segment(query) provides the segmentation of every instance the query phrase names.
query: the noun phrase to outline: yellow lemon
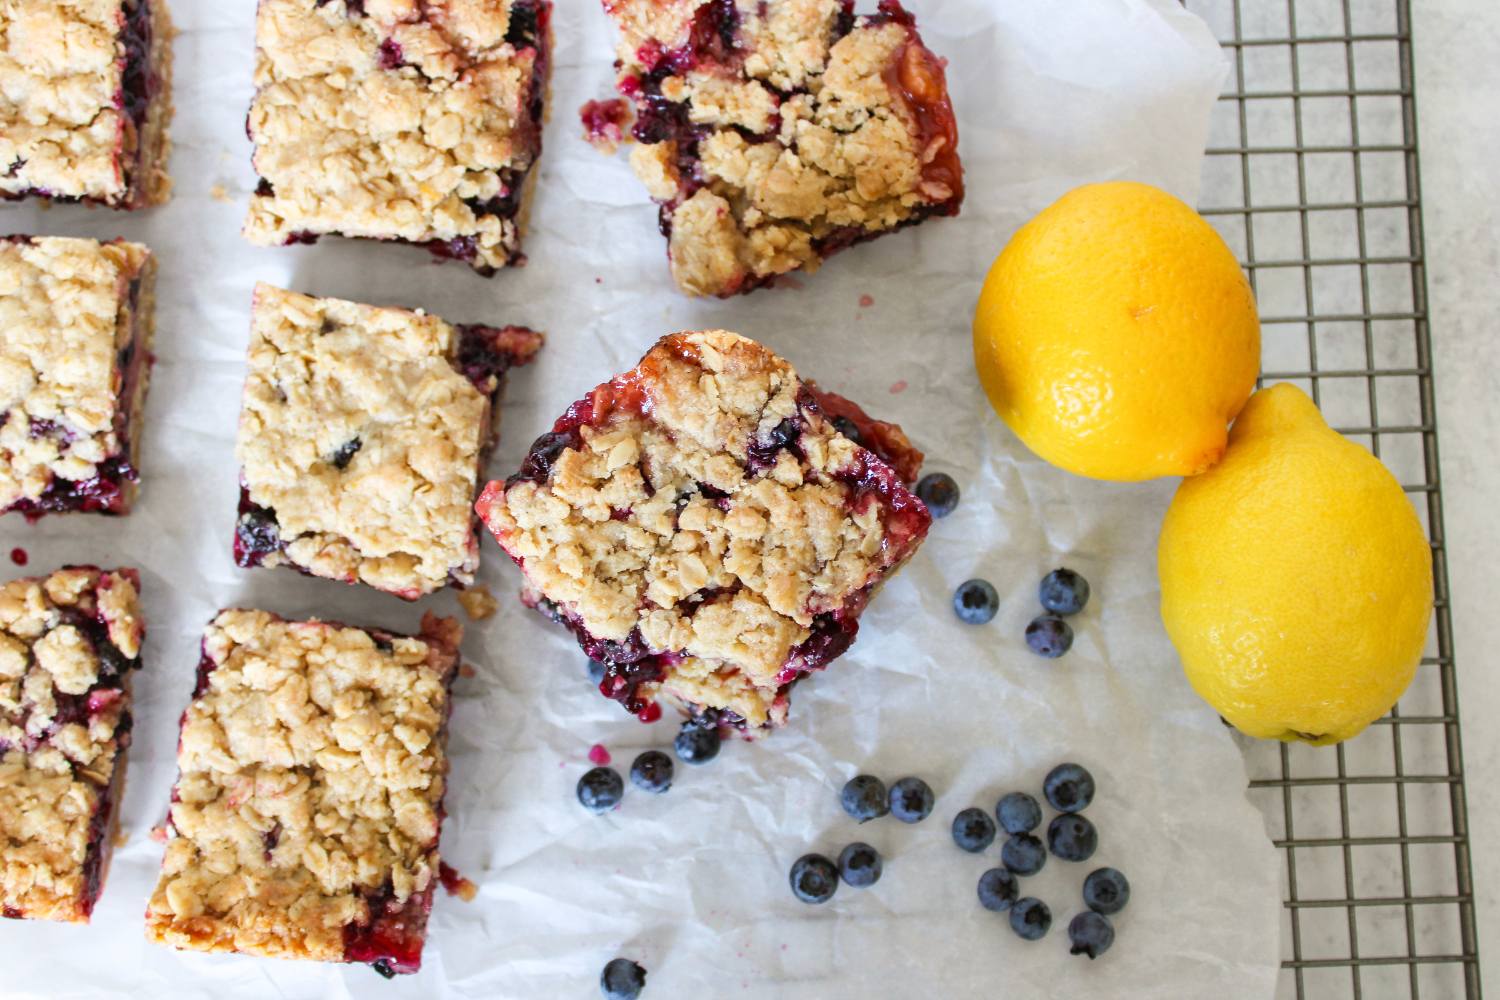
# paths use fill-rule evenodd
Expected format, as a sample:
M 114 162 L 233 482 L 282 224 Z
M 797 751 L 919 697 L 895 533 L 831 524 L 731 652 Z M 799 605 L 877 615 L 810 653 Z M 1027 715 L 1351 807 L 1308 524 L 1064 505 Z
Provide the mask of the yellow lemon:
M 981 381 L 995 410 L 1026 445 L 1048 462 L 1083 476 L 1114 481 L 1202 473 L 1223 454 L 1228 426 L 1252 392 L 1260 361 L 1259 325 L 1251 290 L 1231 251 L 1208 223 L 1184 202 L 1148 184 L 1113 182 L 1077 187 L 1017 231 L 987 275 L 974 322 L 974 356 Z
M 1254 394 L 1235 423 L 1222 461 L 1206 473 L 1182 482 L 1163 523 L 1158 552 L 1163 620 L 1193 686 L 1231 725 L 1252 736 L 1328 744 L 1352 737 L 1391 708 L 1411 682 L 1423 650 L 1432 608 L 1432 554 L 1415 509 L 1393 475 L 1368 451 L 1330 429 L 1307 394 L 1289 384 L 1279 384 Z

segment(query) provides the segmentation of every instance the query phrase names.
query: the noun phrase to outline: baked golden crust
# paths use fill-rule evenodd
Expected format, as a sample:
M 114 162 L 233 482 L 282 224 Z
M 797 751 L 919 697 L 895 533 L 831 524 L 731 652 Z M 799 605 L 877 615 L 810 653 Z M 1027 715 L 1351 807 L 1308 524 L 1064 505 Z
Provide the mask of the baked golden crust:
M 0 510 L 38 500 L 59 480 L 83 483 L 96 477 L 103 462 L 126 457 L 140 437 L 135 428 L 141 416 L 154 329 L 155 257 L 141 244 L 51 237 L 19 237 L 0 241 L 0 415 Z M 128 494 L 117 512 L 128 510 Z
M 615 378 L 573 409 L 590 413 L 542 475 L 534 468 L 504 486 L 492 483 L 480 505 L 486 525 L 526 573 L 527 585 L 593 640 L 667 653 L 655 684 L 689 704 L 732 712 L 752 727 L 780 722 L 785 714 L 784 687 L 802 670 L 823 615 L 858 614 L 870 589 L 915 551 L 927 520 L 893 529 L 888 500 L 905 491 L 891 471 L 886 498 L 861 485 L 863 470 L 880 461 L 826 419 L 791 366 L 757 343 L 722 329 L 669 335 L 650 351 L 635 370 Z
M 171 188 L 166 169 L 171 102 L 171 42 L 173 31 L 164 0 L 0 0 L 0 165 L 0 194 L 93 200 L 112 207 L 132 209 L 166 201 Z M 143 24 L 150 33 L 149 48 L 137 55 L 138 40 L 129 36 Z M 143 95 L 147 101 L 138 122 L 130 112 Z M 146 95 L 125 92 L 131 87 L 146 87 Z
M 0 586 L 0 906 L 7 916 L 76 922 L 88 921 L 110 847 L 109 828 L 129 738 L 130 706 L 128 672 L 138 659 L 145 625 L 138 609 L 137 576 L 131 571 L 102 571 L 89 567 L 69 567 L 48 576 L 15 580 Z
M 159 881 L 145 913 L 147 938 L 178 948 L 329 961 L 348 961 L 348 934 L 429 895 L 438 870 L 437 846 L 447 762 L 443 747 L 449 684 L 457 665 L 461 628 L 455 620 L 425 617 L 421 636 L 404 637 L 317 621 L 289 622 L 261 610 L 226 610 L 205 631 L 198 692 L 184 715 L 178 753 L 180 773 L 169 815 L 169 836 Z M 420 940 L 422 926 L 406 928 Z
M 244 232 L 253 243 L 275 245 L 326 234 L 445 245 L 445 256 L 464 258 L 483 273 L 521 261 L 517 206 L 525 180 L 540 151 L 540 111 L 550 39 L 543 23 L 535 27 L 538 37 L 521 47 L 509 40 L 518 0 L 365 0 L 357 6 L 342 0 L 260 0 L 257 18 L 256 95 L 248 119 L 256 169 L 263 181 L 252 201 Z
M 273 514 L 280 547 L 256 556 L 266 566 L 289 565 L 316 576 L 366 584 L 409 598 L 472 580 L 479 561 L 472 508 L 482 459 L 495 437 L 492 404 L 507 364 L 524 364 L 541 344 L 541 335 L 514 327 L 502 332 L 507 344 L 485 345 L 495 359 L 482 387 L 458 369 L 460 355 L 479 337 L 422 312 L 306 296 L 262 284 L 256 289 L 237 452 L 246 502 Z
M 751 3 L 720 0 L 607 0 L 606 6 L 620 27 L 620 90 L 636 97 L 639 116 L 631 164 L 653 198 L 664 204 L 673 277 L 684 291 L 696 295 L 724 295 L 749 290 L 793 269 L 815 270 L 825 256 L 849 244 L 937 214 L 955 214 L 963 197 L 956 136 L 941 63 L 921 45 L 910 18 L 898 10 L 853 21 L 839 0 L 773 0 Z

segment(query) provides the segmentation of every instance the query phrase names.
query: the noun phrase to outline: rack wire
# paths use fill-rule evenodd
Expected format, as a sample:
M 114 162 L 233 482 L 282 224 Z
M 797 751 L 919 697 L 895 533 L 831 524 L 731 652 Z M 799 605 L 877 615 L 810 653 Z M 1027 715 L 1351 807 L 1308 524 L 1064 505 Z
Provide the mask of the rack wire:
M 1433 548 L 1436 607 L 1428 648 L 1412 688 L 1392 712 L 1353 741 L 1332 748 L 1245 743 L 1252 793 L 1283 856 L 1283 959 L 1278 998 L 1479 998 L 1481 994 L 1447 579 L 1424 258 L 1409 0 L 1184 0 L 1215 29 L 1233 69 L 1213 117 L 1201 209 L 1237 252 L 1255 287 L 1263 322 L 1263 382 L 1290 381 L 1309 391 L 1334 426 L 1372 449 L 1396 473 L 1424 521 Z

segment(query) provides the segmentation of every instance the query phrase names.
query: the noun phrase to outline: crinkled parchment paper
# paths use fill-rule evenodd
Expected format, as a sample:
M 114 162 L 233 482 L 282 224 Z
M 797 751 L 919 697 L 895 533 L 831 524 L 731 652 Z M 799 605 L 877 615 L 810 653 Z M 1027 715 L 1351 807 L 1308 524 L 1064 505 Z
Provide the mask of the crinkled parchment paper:
M 948 63 L 970 188 L 961 219 L 936 221 L 844 253 L 819 273 L 731 302 L 685 300 L 671 287 L 654 211 L 622 158 L 603 158 L 581 141 L 577 105 L 610 90 L 613 35 L 595 0 L 557 0 L 557 69 L 526 268 L 488 281 L 407 248 L 334 240 L 292 249 L 252 249 L 237 235 L 252 178 L 243 126 L 251 89 L 253 2 L 172 0 L 178 24 L 175 200 L 138 218 L 72 207 L 3 207 L 4 231 L 141 238 L 161 254 L 160 354 L 148 403 L 142 506 L 129 518 L 2 519 L 0 552 L 23 544 L 37 573 L 71 560 L 142 567 L 149 629 L 122 820 L 126 834 L 91 926 L 0 925 L 0 992 L 11 997 L 591 997 L 606 959 L 629 954 L 649 968 L 648 997 L 1249 997 L 1270 995 L 1279 953 L 1277 864 L 1228 733 L 1185 684 L 1159 623 L 1152 547 L 1172 486 L 1088 483 L 1038 462 L 985 405 L 971 365 L 968 325 L 981 278 L 1010 233 L 1029 215 L 1080 182 L 1133 177 L 1194 197 L 1209 108 L 1225 64 L 1207 29 L 1169 0 L 914 0 L 926 40 Z M 279 570 L 238 571 L 230 555 L 237 475 L 232 453 L 252 285 L 258 278 L 316 294 L 424 307 L 454 321 L 533 324 L 551 335 L 539 362 L 511 378 L 495 471 L 508 470 L 567 404 L 673 330 L 721 325 L 764 341 L 822 383 L 901 425 L 963 488 L 964 502 L 871 606 L 851 654 L 796 690 L 790 726 L 760 744 L 730 744 L 710 767 L 682 767 L 669 795 L 628 792 L 621 810 L 601 818 L 584 813 L 572 796 L 591 744 L 604 743 L 623 769 L 640 749 L 669 746 L 675 722 L 641 725 L 589 690 L 583 658 L 567 635 L 514 602 L 519 573 L 487 539 L 482 578 L 503 600 L 499 616 L 470 627 L 465 649 L 478 674 L 457 683 L 444 856 L 480 886 L 473 903 L 439 895 L 421 974 L 386 983 L 368 969 L 177 953 L 143 942 L 143 910 L 162 851 L 147 833 L 162 818 L 173 778 L 177 721 L 192 689 L 200 630 L 218 607 L 240 604 L 412 630 L 421 611 L 392 598 Z M 973 899 L 978 875 L 999 857 L 962 855 L 948 837 L 953 814 L 1017 788 L 1036 792 L 1047 769 L 1071 758 L 1095 773 L 1101 848 L 1090 865 L 1050 864 L 1023 887 L 1052 905 L 1054 929 L 1041 943 L 1024 943 Z M 1055 663 L 1028 654 L 1021 639 L 1041 575 L 1060 563 L 1082 570 L 1095 587 L 1072 653 Z M 925 776 L 939 796 L 935 815 L 911 828 L 887 819 L 858 828 L 839 811 L 835 790 L 856 771 Z M 876 845 L 888 859 L 880 884 L 809 908 L 787 891 L 788 865 L 809 849 L 832 854 L 856 838 Z M 1121 867 L 1135 886 L 1112 953 L 1093 963 L 1067 955 L 1066 923 L 1079 909 L 1082 877 L 1099 863 Z M 993 580 L 1005 603 L 990 626 L 961 626 L 949 607 L 953 587 L 972 575 Z M 424 603 L 457 614 L 451 593 Z

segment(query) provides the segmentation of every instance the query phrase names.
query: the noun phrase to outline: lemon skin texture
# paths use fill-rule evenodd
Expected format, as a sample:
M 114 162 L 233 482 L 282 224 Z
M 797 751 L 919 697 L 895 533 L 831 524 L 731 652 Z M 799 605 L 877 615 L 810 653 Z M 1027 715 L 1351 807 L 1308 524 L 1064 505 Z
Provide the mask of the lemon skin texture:
M 1410 684 L 1422 654 L 1432 610 L 1432 554 L 1421 523 L 1395 477 L 1368 451 L 1330 429 L 1307 394 L 1289 384 L 1277 384 L 1253 396 L 1234 425 L 1223 460 L 1210 471 L 1181 483 L 1163 524 L 1158 551 L 1163 621 L 1193 688 L 1233 726 L 1250 736 L 1328 744 L 1351 738 L 1390 709 Z
M 1088 478 L 1128 481 L 1199 473 L 1217 461 L 1225 446 L 1228 426 L 1253 391 L 1260 360 L 1260 333 L 1252 291 L 1232 252 L 1208 223 L 1184 202 L 1154 187 L 1131 181 L 1083 186 L 1065 195 L 1018 231 L 991 268 L 978 303 L 974 325 L 975 362 L 981 382 L 996 412 L 1028 447 L 1047 462 Z

